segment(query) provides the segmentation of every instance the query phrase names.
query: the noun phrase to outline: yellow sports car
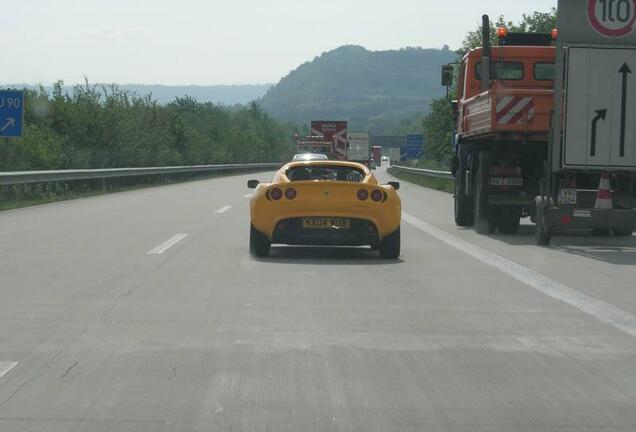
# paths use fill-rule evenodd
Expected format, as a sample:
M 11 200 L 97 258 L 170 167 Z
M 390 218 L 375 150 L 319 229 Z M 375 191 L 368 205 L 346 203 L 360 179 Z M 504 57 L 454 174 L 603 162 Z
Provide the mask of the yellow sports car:
M 362 164 L 342 161 L 308 161 L 288 163 L 277 171 L 271 183 L 261 183 L 257 180 L 248 180 L 248 187 L 256 189 L 250 201 L 251 220 L 250 235 L 250 252 L 257 257 L 268 256 L 271 244 L 353 246 L 368 245 L 379 251 L 381 257 L 394 259 L 400 256 L 400 238 L 401 200 L 396 192 L 399 188 L 399 182 L 391 182 L 387 185 L 380 185 L 372 172 Z

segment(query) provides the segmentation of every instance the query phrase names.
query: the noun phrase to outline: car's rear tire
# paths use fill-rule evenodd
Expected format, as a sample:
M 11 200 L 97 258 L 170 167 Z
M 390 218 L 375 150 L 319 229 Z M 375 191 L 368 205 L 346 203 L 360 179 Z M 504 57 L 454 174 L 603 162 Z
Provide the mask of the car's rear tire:
M 400 257 L 401 241 L 400 228 L 398 227 L 395 231 L 384 238 L 381 243 L 379 247 L 379 253 L 381 258 L 388 259 L 396 259 Z
M 268 237 L 264 234 L 259 231 L 252 225 L 250 225 L 250 244 L 249 248 L 251 256 L 260 257 L 267 257 L 269 254 L 271 243 Z

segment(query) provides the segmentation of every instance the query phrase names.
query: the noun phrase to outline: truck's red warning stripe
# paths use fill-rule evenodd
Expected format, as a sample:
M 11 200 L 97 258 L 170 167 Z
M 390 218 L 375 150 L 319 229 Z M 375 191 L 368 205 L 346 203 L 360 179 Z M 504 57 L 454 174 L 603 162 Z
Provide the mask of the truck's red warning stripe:
M 534 117 L 534 99 L 531 97 L 511 96 L 508 96 L 498 99 L 496 117 L 497 124 L 516 124 L 526 117 L 528 121 Z

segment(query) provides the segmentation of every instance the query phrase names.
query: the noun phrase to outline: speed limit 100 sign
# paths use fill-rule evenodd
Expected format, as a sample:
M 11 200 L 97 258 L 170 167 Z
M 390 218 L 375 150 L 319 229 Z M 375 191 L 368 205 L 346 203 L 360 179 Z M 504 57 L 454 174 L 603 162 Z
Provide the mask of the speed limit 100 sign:
M 606 37 L 622 37 L 628 35 L 633 32 L 636 22 L 636 0 L 588 0 L 588 4 L 587 13 L 589 21 L 594 30 Z

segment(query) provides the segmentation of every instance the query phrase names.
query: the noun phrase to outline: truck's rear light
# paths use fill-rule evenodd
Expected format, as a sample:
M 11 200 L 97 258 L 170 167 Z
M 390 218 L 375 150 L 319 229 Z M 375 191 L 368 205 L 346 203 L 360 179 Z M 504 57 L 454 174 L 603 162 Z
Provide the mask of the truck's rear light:
M 357 198 L 362 201 L 364 201 L 368 199 L 369 195 L 368 191 L 365 189 L 360 189 L 357 193 Z
M 297 194 L 296 190 L 293 188 L 287 188 L 285 191 L 285 197 L 290 200 L 292 200 L 296 198 Z
M 371 194 L 371 199 L 376 202 L 382 201 L 384 197 L 382 191 L 375 189 Z
M 558 28 L 557 30 L 556 28 L 552 30 L 551 33 L 552 40 L 556 41 L 558 37 Z
M 503 27 L 499 27 L 497 30 L 497 37 L 500 39 L 504 39 L 508 36 L 508 32 L 507 28 Z
M 269 191 L 269 195 L 271 199 L 275 200 L 279 200 L 281 199 L 283 195 L 282 191 L 278 188 L 274 188 Z

